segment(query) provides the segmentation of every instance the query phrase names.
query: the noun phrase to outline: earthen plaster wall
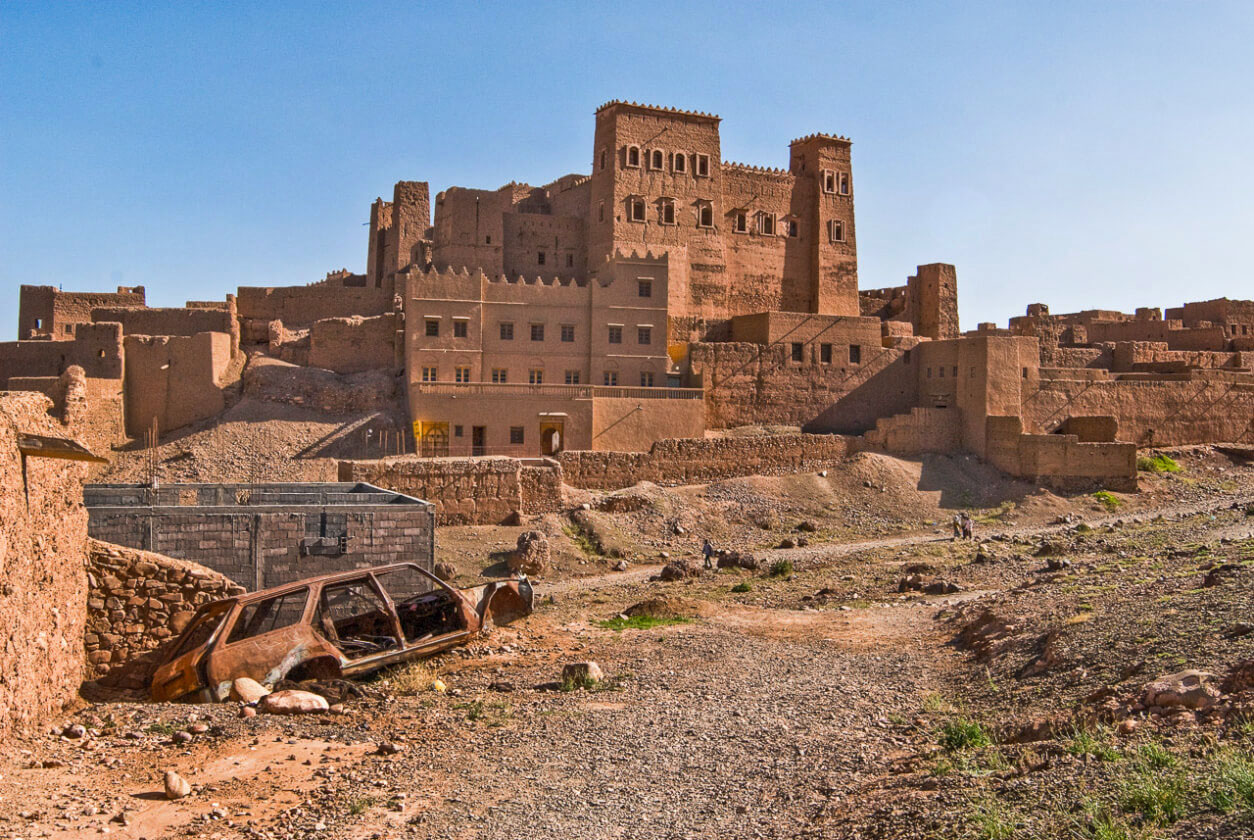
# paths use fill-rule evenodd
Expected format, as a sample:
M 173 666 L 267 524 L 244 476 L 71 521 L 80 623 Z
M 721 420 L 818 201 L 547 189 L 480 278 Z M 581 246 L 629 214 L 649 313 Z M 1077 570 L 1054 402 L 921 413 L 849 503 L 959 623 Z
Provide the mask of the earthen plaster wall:
M 231 336 L 220 332 L 207 332 L 191 336 L 159 336 L 129 335 L 125 337 L 126 365 L 125 391 L 127 432 L 134 437 L 142 436 L 156 420 L 161 434 L 220 413 L 225 406 L 222 380 L 232 359 Z
M 91 310 L 92 322 L 116 322 L 122 324 L 124 335 L 173 336 L 191 336 L 206 332 L 219 332 L 230 336 L 232 354 L 239 349 L 239 326 L 235 311 L 234 296 L 228 296 L 229 300 L 223 309 L 207 308 L 96 307 Z
M 58 377 L 69 367 L 75 365 L 82 367 L 89 378 L 120 380 L 123 374 L 122 327 L 116 323 L 83 323 L 78 324 L 74 341 L 27 340 L 0 343 L 0 387 L 11 377 Z
M 339 282 L 329 280 L 305 286 L 265 288 L 259 287 L 239 287 L 237 303 L 239 317 L 245 321 L 269 322 L 277 319 L 287 326 L 309 327 L 317 320 L 355 315 L 374 316 L 390 311 L 392 307 L 392 290 L 370 286 L 364 287 L 346 286 Z
M 83 675 L 83 639 L 87 593 L 86 556 L 87 516 L 82 504 L 81 483 L 87 466 L 77 461 L 22 456 L 17 449 L 17 433 L 23 432 L 65 437 L 68 431 L 47 416 L 52 402 L 40 393 L 0 393 L 0 582 L 0 733 L 0 740 L 15 732 L 28 731 L 55 715 L 74 699 Z
M 117 293 L 91 292 L 65 292 L 51 286 L 24 286 L 19 289 L 19 340 L 39 335 L 59 340 L 73 340 L 77 335 L 79 325 L 93 323 L 92 310 L 98 307 L 145 307 L 145 291 L 143 287 L 118 287 Z
M 341 373 L 353 373 L 373 369 L 396 369 L 398 330 L 401 326 L 398 316 L 390 313 L 373 317 L 358 316 L 324 319 L 314 322 L 309 334 L 308 365 Z

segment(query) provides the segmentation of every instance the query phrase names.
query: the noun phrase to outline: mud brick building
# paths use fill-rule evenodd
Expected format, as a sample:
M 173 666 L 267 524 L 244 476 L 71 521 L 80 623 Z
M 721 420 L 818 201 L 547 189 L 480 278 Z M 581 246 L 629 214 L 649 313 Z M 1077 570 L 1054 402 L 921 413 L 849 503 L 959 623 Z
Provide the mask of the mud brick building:
M 169 485 L 154 489 L 138 485 L 87 485 L 84 490 L 89 536 L 103 541 L 200 563 L 252 591 L 319 574 L 405 561 L 432 567 L 434 552 L 434 513 L 430 503 L 361 483 L 238 484 Z

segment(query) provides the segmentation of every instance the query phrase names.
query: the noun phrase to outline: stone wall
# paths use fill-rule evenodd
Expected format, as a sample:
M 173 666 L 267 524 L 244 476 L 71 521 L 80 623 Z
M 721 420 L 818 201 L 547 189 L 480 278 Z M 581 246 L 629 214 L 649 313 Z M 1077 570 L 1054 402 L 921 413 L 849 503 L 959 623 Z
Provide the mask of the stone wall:
M 308 364 L 314 367 L 329 369 L 338 373 L 350 373 L 379 368 L 397 368 L 397 346 L 399 323 L 395 315 L 387 314 L 368 318 L 357 316 L 318 320 L 313 325 L 310 332 Z
M 458 458 L 420 458 L 407 456 L 374 460 L 339 462 L 339 480 L 343 482 L 365 482 L 428 501 L 436 506 L 436 520 L 438 525 L 500 524 L 519 512 L 533 514 L 557 511 L 562 507 L 562 470 L 552 461 L 527 461 L 506 457 Z
M 847 438 L 837 435 L 796 434 L 704 439 L 671 439 L 656 441 L 648 452 L 565 451 L 559 457 L 565 482 L 569 486 L 596 489 L 616 489 L 647 481 L 663 485 L 695 484 L 748 475 L 779 475 L 833 468 L 849 453 Z
M 87 665 L 85 679 L 130 690 L 144 690 L 164 646 L 181 633 L 201 604 L 244 593 L 245 589 L 224 576 L 194 563 L 91 539 L 88 543 L 88 580 L 87 621 L 84 639 Z
M 265 357 L 253 357 L 243 375 L 244 393 L 256 399 L 304 406 L 331 414 L 358 414 L 391 407 L 397 397 L 399 380 L 391 371 L 368 371 L 344 376 L 321 368 L 304 367 Z
M 77 461 L 22 456 L 17 449 L 17 432 L 66 436 L 66 430 L 47 416 L 53 403 L 41 393 L 0 393 L 0 636 L 0 742 L 11 733 L 29 730 L 60 712 L 75 696 L 83 674 L 84 605 L 87 598 L 86 552 L 87 516 L 82 504 L 81 483 L 87 466 Z

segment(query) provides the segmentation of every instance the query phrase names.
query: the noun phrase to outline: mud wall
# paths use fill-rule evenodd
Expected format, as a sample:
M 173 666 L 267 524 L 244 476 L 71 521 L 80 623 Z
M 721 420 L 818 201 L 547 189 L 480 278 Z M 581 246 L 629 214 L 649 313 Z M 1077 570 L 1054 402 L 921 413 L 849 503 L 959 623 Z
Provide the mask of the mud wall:
M 243 378 L 245 394 L 256 399 L 299 405 L 336 415 L 359 414 L 392 407 L 397 397 L 398 378 L 391 371 L 368 371 L 344 376 L 321 368 L 303 367 L 272 359 L 256 358 L 248 365 Z
M 344 286 L 325 281 L 311 285 L 273 288 L 243 287 L 238 288 L 237 306 L 239 318 L 246 320 L 279 320 L 288 326 L 310 326 L 318 320 L 356 315 L 367 316 L 381 315 L 392 308 L 392 293 L 384 288 Z
M 986 417 L 986 458 L 991 464 L 1012 475 L 1061 490 L 1082 490 L 1101 488 L 1113 490 L 1134 491 L 1137 486 L 1136 463 L 1136 446 L 1131 443 L 1083 443 L 1076 435 L 1058 434 L 1024 434 L 1022 423 L 1018 417 Z
M 352 373 L 378 368 L 393 368 L 397 366 L 397 331 L 400 325 L 394 314 L 366 318 L 358 316 L 317 320 L 311 328 L 308 361 L 309 366 L 328 369 L 340 373 Z
M 617 489 L 645 481 L 666 485 L 692 484 L 748 475 L 778 475 L 837 467 L 849 453 L 848 440 L 840 435 L 795 434 L 713 439 L 668 439 L 655 442 L 648 452 L 566 451 L 559 456 L 565 482 L 570 486 L 594 489 Z
M 91 539 L 88 543 L 88 579 L 87 622 L 84 643 L 87 663 L 85 678 L 132 691 L 145 689 L 162 648 L 184 630 L 197 607 L 208 602 L 243 593 L 245 589 L 224 576 L 194 563 Z
M 220 332 L 208 332 L 190 336 L 166 336 L 128 335 L 125 339 L 127 361 L 125 383 L 127 432 L 134 437 L 142 436 L 156 419 L 161 434 L 220 413 L 225 406 L 225 398 L 220 383 L 231 361 L 231 336 Z
M 0 393 L 0 617 L 0 743 L 11 732 L 27 731 L 59 713 L 75 696 L 83 674 L 84 605 L 87 597 L 86 552 L 87 516 L 82 504 L 81 483 L 86 467 L 79 462 L 35 457 L 22 458 L 16 447 L 18 431 L 65 437 L 66 430 L 47 416 L 52 402 L 42 394 L 30 393 Z
M 439 525 L 470 524 L 500 524 L 518 512 L 536 514 L 560 510 L 562 503 L 562 469 L 553 461 L 530 462 L 506 457 L 420 459 L 415 456 L 373 460 L 339 462 L 339 481 L 344 482 L 365 482 L 422 499 L 436 505 L 436 520 Z

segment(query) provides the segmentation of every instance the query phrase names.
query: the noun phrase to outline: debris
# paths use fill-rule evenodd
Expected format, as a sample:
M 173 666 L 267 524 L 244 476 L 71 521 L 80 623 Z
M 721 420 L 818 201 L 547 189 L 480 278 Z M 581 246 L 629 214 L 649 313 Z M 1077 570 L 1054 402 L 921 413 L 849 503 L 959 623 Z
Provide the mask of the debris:
M 659 574 L 653 578 L 664 582 L 675 581 L 691 577 L 697 577 L 701 575 L 702 571 L 699 566 L 687 559 L 678 559 L 665 565 Z
M 180 799 L 187 796 L 191 793 L 191 787 L 189 783 L 173 770 L 168 770 L 164 776 L 164 790 L 166 798 L 170 800 Z
M 377 745 L 376 754 L 384 756 L 396 755 L 401 752 L 403 748 L 398 744 L 391 742 L 383 742 Z
M 1179 707 L 1190 709 L 1207 709 L 1217 702 L 1219 694 L 1210 684 L 1215 678 L 1214 674 L 1197 670 L 1188 670 L 1162 676 L 1147 684 L 1144 688 L 1141 703 L 1149 709 L 1156 706 L 1168 708 Z
M 519 535 L 515 549 L 508 557 L 508 566 L 512 572 L 525 574 L 529 576 L 538 576 L 543 574 L 547 571 L 550 559 L 550 547 L 547 538 L 541 531 L 526 531 Z

